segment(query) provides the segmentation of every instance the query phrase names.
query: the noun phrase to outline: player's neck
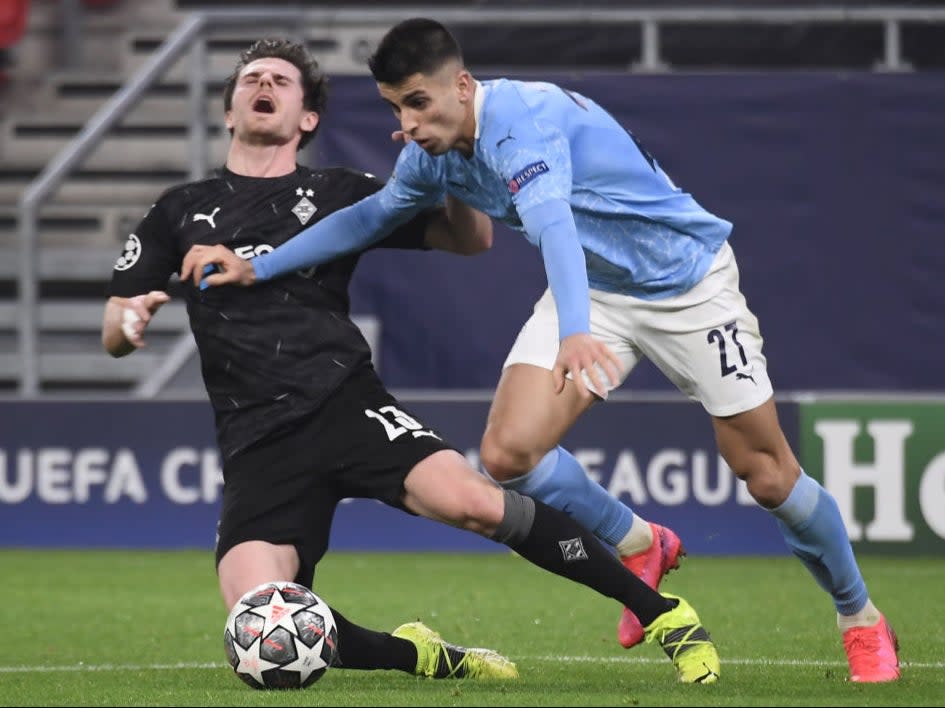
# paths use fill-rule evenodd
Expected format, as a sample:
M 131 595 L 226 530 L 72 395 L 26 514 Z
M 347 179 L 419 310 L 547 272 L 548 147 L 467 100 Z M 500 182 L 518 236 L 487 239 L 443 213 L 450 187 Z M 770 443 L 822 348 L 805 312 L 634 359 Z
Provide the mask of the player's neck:
M 232 172 L 244 176 L 270 178 L 284 176 L 296 170 L 297 152 L 294 145 L 266 146 L 248 145 L 235 139 L 230 146 L 225 166 Z
M 468 111 L 460 131 L 460 136 L 453 145 L 452 149 L 457 151 L 467 159 L 471 158 L 474 153 L 476 136 L 476 117 L 473 111 Z
M 452 148 L 458 151 L 467 159 L 471 158 L 474 152 L 475 146 L 475 142 L 478 136 L 478 121 L 479 117 L 477 107 L 479 104 L 476 99 L 478 95 L 481 102 L 481 86 L 478 82 L 474 82 L 473 89 L 473 99 L 466 104 L 466 114 L 461 129 L 460 137 Z

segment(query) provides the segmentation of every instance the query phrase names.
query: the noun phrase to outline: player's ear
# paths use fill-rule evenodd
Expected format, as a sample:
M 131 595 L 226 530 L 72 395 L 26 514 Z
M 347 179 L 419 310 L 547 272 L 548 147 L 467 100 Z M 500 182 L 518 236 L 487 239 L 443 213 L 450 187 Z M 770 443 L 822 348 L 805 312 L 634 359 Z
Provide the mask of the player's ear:
M 310 111 L 303 113 L 300 122 L 300 129 L 304 132 L 313 132 L 319 123 L 319 115 L 315 112 Z
M 224 117 L 225 127 L 230 131 L 232 131 L 234 127 L 234 123 L 232 115 L 232 110 L 225 111 Z
M 464 103 L 473 99 L 475 83 L 470 73 L 465 69 L 461 69 L 457 75 L 456 84 L 460 101 Z

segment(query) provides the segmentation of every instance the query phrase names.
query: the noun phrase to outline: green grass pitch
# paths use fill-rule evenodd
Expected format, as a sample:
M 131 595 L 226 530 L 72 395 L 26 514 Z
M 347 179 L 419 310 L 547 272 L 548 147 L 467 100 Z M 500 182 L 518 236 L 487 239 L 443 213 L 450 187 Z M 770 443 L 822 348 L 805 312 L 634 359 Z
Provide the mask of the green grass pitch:
M 553 706 L 941 706 L 945 700 L 945 562 L 938 558 L 867 557 L 859 559 L 875 602 L 885 612 L 900 635 L 903 680 L 891 685 L 848 684 L 845 660 L 830 601 L 793 557 L 690 558 L 664 581 L 663 588 L 686 596 L 696 608 L 721 650 L 722 680 L 713 686 L 686 686 L 675 683 L 672 666 L 655 644 L 624 651 L 616 642 L 617 603 L 538 569 L 511 554 L 406 554 L 330 553 L 318 569 L 315 591 L 357 623 L 389 631 L 403 622 L 421 619 L 454 643 L 493 647 L 517 661 L 522 679 L 513 682 L 431 681 L 396 672 L 364 672 L 334 669 L 305 691 L 257 692 L 240 682 L 225 662 L 222 638 L 225 618 L 209 551 L 59 551 L 0 550 L 3 583 L 0 621 L 6 640 L 0 644 L 0 705 L 151 706 Z

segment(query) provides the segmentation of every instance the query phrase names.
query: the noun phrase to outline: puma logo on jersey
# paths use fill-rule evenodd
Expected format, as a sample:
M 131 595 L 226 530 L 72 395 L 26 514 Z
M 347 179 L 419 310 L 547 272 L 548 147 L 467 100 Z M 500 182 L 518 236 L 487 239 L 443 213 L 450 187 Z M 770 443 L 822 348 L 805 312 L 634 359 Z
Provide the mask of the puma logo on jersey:
M 515 137 L 511 133 L 511 129 L 509 129 L 507 136 L 501 139 L 496 142 L 496 149 L 498 149 L 507 141 L 511 140 L 515 140 Z
M 210 224 L 211 228 L 215 229 L 215 225 L 214 218 L 217 213 L 220 209 L 220 207 L 216 207 L 210 215 L 199 213 L 195 213 L 193 217 L 193 222 L 206 221 Z
M 757 384 L 751 373 L 736 372 L 736 380 L 750 380 L 753 384 L 757 385 Z

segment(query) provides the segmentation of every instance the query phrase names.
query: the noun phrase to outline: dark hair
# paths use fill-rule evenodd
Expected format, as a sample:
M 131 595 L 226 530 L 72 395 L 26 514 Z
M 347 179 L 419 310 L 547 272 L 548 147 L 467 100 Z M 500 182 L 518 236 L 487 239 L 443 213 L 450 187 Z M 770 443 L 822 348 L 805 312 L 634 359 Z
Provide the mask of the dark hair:
M 450 60 L 463 62 L 462 51 L 458 43 L 450 32 L 441 23 L 425 18 L 413 18 L 401 22 L 388 31 L 381 40 L 376 50 L 368 60 L 368 65 L 376 82 L 395 85 L 412 75 L 418 73 L 428 75 L 435 72 Z
M 304 45 L 285 39 L 259 39 L 248 49 L 241 53 L 235 69 L 225 81 L 223 92 L 224 111 L 231 110 L 233 93 L 241 71 L 249 64 L 259 59 L 268 58 L 278 58 L 293 64 L 300 72 L 303 91 L 303 106 L 306 110 L 321 114 L 327 105 L 328 79 L 321 71 L 317 62 L 309 53 Z M 300 149 L 309 143 L 317 130 L 318 125 L 314 130 L 304 132 L 298 145 Z

